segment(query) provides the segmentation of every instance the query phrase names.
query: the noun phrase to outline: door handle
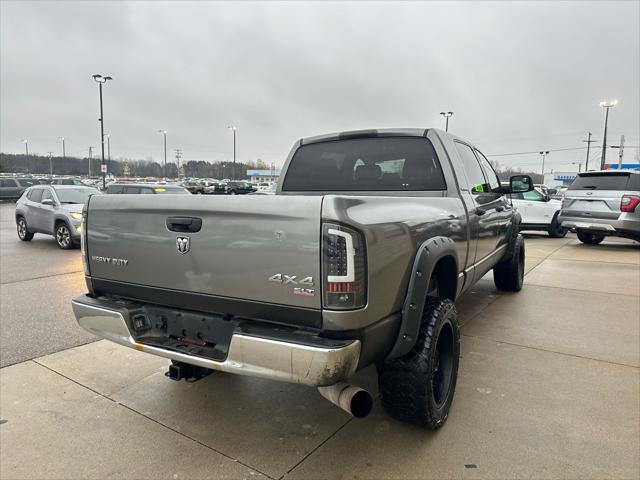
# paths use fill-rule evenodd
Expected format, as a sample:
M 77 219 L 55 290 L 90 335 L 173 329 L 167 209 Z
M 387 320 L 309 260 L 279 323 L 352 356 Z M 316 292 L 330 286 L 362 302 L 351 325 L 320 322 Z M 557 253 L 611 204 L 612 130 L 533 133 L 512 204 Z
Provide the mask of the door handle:
M 476 213 L 479 217 L 480 216 L 484 215 L 487 211 L 483 209 L 479 208 L 476 208 Z
M 179 217 L 168 217 L 166 220 L 166 226 L 169 231 L 184 233 L 188 232 L 193 233 L 200 231 L 202 224 L 202 219 L 194 217 Z

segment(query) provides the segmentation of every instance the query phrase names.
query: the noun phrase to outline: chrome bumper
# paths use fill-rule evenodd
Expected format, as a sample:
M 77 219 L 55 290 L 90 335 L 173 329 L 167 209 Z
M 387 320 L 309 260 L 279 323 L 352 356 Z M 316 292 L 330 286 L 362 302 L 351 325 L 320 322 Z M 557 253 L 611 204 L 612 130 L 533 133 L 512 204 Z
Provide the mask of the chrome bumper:
M 170 359 L 202 367 L 231 373 L 313 386 L 325 386 L 334 384 L 349 377 L 355 373 L 358 364 L 361 347 L 360 340 L 355 340 L 342 348 L 322 348 L 240 334 L 233 334 L 226 359 L 222 362 L 139 343 L 132 336 L 122 314 L 118 311 L 86 304 L 82 302 L 81 297 L 72 301 L 73 310 L 79 325 L 86 330 L 100 337 L 137 350 Z
M 578 229 L 600 231 L 615 232 L 616 230 L 613 226 L 607 223 L 599 223 L 579 221 L 569 220 L 561 220 L 561 226 L 565 228 L 571 229 L 573 228 Z

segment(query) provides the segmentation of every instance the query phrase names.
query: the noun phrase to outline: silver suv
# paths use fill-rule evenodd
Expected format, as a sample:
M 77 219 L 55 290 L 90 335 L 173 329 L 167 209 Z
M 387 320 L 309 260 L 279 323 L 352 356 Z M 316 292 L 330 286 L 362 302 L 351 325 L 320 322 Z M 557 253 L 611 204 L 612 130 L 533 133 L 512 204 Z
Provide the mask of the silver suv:
M 58 245 L 62 249 L 71 249 L 80 242 L 80 227 L 82 219 L 82 209 L 90 195 L 102 193 L 96 189 L 84 186 L 66 185 L 43 185 L 28 188 L 17 202 L 15 215 L 18 237 L 23 241 L 30 241 L 36 233 L 42 233 L 54 236 Z
M 640 241 L 640 183 L 640 171 L 623 171 L 607 170 L 609 171 L 588 172 L 579 174 L 566 192 L 562 204 L 559 219 L 564 228 L 575 230 L 580 241 L 587 244 L 596 244 L 601 243 L 605 236 L 613 235 Z

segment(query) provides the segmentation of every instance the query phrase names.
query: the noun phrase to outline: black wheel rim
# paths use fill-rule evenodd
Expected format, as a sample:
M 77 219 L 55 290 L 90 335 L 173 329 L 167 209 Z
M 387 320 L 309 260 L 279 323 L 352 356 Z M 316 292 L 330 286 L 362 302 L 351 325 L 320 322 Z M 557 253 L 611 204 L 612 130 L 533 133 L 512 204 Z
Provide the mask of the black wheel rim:
M 24 221 L 24 220 L 21 219 L 18 223 L 17 226 L 18 234 L 21 239 L 26 237 L 26 225 Z
M 451 324 L 447 322 L 441 328 L 436 345 L 436 349 L 434 361 L 434 367 L 432 381 L 432 393 L 433 401 L 437 408 L 444 406 L 448 400 L 451 390 L 455 359 L 454 354 L 454 339 L 453 330 Z
M 69 246 L 71 241 L 70 233 L 67 227 L 63 225 L 58 227 L 56 234 L 56 239 L 58 243 L 61 247 L 65 248 Z

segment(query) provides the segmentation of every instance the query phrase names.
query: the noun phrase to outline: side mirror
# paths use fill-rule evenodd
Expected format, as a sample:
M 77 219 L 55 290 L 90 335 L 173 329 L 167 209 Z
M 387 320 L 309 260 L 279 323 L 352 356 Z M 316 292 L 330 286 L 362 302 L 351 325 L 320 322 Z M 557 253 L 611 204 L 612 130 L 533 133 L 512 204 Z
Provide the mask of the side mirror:
M 526 175 L 515 175 L 510 178 L 510 193 L 523 193 L 531 191 L 534 189 L 533 182 L 530 176 Z
M 54 206 L 54 203 L 52 199 L 45 199 L 41 201 L 43 205 Z

